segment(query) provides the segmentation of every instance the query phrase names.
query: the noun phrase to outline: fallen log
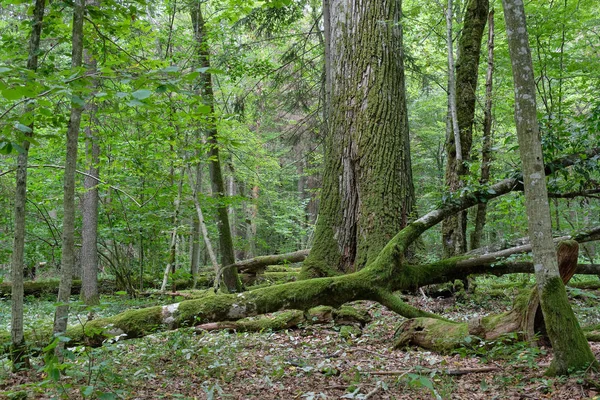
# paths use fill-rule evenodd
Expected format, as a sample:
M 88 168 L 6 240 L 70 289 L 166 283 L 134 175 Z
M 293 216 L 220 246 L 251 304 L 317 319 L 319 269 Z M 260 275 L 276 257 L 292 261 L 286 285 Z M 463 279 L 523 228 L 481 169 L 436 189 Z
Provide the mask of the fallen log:
M 466 268 L 456 266 L 470 257 L 460 257 L 426 265 L 405 265 L 403 255 L 421 234 L 451 215 L 475 205 L 507 193 L 520 186 L 520 176 L 515 176 L 480 190 L 449 199 L 439 208 L 428 213 L 409 224 L 394 236 L 371 263 L 357 272 L 351 274 L 297 281 L 236 294 L 220 294 L 169 305 L 127 311 L 116 316 L 94 320 L 68 329 L 67 334 L 74 342 L 100 346 L 108 335 L 123 335 L 128 338 L 140 337 L 160 330 L 175 329 L 200 323 L 228 321 L 290 309 L 306 310 L 321 305 L 336 307 L 355 300 L 372 300 L 407 318 L 419 318 L 423 317 L 445 321 L 441 317 L 418 309 L 404 302 L 392 292 L 399 290 L 404 290 L 428 284 L 441 283 L 454 279 L 465 272 L 487 273 L 494 268 L 490 264 L 470 263 Z M 562 166 L 572 165 L 575 161 L 566 157 L 558 163 Z
M 271 317 L 265 317 L 254 319 L 245 319 L 237 321 L 227 321 L 202 324 L 195 327 L 195 331 L 231 330 L 242 332 L 259 332 L 267 330 L 275 331 L 296 328 L 300 325 L 304 325 L 323 324 L 333 322 L 340 326 L 355 325 L 362 327 L 372 320 L 368 312 L 348 306 L 343 306 L 338 309 L 320 306 L 309 310 L 305 312 L 298 310 L 293 310 L 285 311 Z
M 493 341 L 507 334 L 516 333 L 524 340 L 533 342 L 537 334 L 545 335 L 545 327 L 539 304 L 539 296 L 538 291 L 535 287 L 531 289 L 525 289 L 516 299 L 511 310 L 504 313 L 473 319 L 465 323 L 459 323 L 428 318 L 419 318 L 406 320 L 398 327 L 394 347 L 398 348 L 411 345 L 442 352 L 450 352 L 467 343 L 467 337 L 475 337 L 487 341 Z M 577 270 L 578 243 L 572 240 L 559 243 L 557 248 L 559 267 L 562 280 L 566 284 L 570 280 Z M 587 338 L 591 338 L 596 334 L 591 331 Z

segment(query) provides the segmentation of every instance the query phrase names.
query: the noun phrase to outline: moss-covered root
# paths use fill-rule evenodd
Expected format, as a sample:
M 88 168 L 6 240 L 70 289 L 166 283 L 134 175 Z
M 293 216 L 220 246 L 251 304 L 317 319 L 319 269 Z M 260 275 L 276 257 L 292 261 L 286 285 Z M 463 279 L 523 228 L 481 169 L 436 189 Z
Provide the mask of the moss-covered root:
M 377 295 L 377 301 L 382 305 L 394 312 L 406 318 L 430 318 L 442 320 L 447 320 L 436 314 L 424 311 L 410 305 L 406 303 L 389 291 L 381 290 Z
M 600 324 L 596 325 L 595 325 L 584 327 L 583 330 L 585 335 L 588 341 L 596 342 L 600 342 Z
M 553 348 L 554 358 L 546 374 L 550 376 L 559 375 L 566 375 L 572 372 L 598 368 L 598 362 L 595 358 L 574 314 L 568 302 L 567 296 L 561 277 L 554 277 L 549 279 L 541 290 L 540 299 L 546 327 Z
M 394 344 L 394 348 L 401 348 L 407 346 L 413 345 L 443 353 L 448 353 L 464 344 L 466 337 L 469 335 L 467 323 L 458 323 L 430 318 L 415 318 L 403 322 L 397 330 L 397 334 Z

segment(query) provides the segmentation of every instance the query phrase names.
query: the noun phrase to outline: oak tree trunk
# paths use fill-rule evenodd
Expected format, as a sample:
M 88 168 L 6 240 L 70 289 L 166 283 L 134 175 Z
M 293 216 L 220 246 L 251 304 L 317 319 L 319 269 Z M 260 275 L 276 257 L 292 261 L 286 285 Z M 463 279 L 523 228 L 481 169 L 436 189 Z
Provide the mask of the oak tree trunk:
M 303 277 L 323 276 L 359 270 L 372 262 L 386 244 L 410 219 L 414 202 L 414 193 L 410 160 L 402 46 L 402 34 L 399 22 L 401 11 L 399 0 L 362 1 L 358 0 L 330 0 L 329 4 L 331 29 L 329 53 L 325 60 L 331 65 L 326 74 L 329 113 L 327 121 L 328 130 L 325 145 L 325 161 L 321 205 L 311 254 L 304 264 Z

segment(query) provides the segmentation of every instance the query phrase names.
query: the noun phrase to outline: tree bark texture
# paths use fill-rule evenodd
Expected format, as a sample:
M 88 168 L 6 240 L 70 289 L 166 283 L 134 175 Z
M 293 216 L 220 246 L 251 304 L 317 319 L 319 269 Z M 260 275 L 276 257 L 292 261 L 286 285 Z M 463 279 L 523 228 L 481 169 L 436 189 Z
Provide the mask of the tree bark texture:
M 597 366 L 597 362 L 570 306 L 564 286 L 560 277 L 557 259 L 552 239 L 551 217 L 546 184 L 540 134 L 537 118 L 536 97 L 536 89 L 524 7 L 522 0 L 503 0 L 504 13 L 515 88 L 515 120 L 522 163 L 529 236 L 531 240 L 536 279 L 540 296 L 540 302 L 547 330 L 554 352 L 554 358 L 548 373 L 553 374 L 567 374 L 575 370 L 586 370 L 591 366 Z
M 485 185 L 489 181 L 492 156 L 492 106 L 494 59 L 494 10 L 489 11 L 488 22 L 488 52 L 486 78 L 486 91 L 483 130 L 482 149 L 481 170 L 480 183 Z M 480 247 L 486 220 L 487 208 L 487 202 L 477 205 L 474 227 L 471 238 L 470 249 L 476 249 Z
M 84 185 L 85 191 L 82 204 L 82 244 L 81 253 L 82 281 L 81 298 L 86 305 L 99 305 L 98 280 L 98 268 L 99 262 L 97 242 L 98 230 L 98 213 L 99 193 L 98 189 L 99 175 L 99 162 L 100 150 L 99 139 L 95 131 L 97 106 L 93 102 L 92 97 L 85 106 L 89 116 L 89 121 L 85 129 L 86 143 L 86 161 L 88 165 L 88 171 L 84 178 Z M 84 50 L 84 61 L 90 74 L 94 74 L 97 69 L 97 60 L 91 55 L 89 50 Z M 87 4 L 94 6 L 98 5 L 98 0 L 87 0 Z M 93 80 L 91 85 L 94 91 L 98 85 L 97 81 Z
M 61 274 L 61 282 L 58 295 L 58 305 L 55 313 L 54 328 L 54 333 L 62 333 L 66 332 L 69 308 L 68 304 L 71 293 L 71 288 L 75 263 L 75 245 L 74 241 L 75 225 L 75 178 L 77 159 L 78 138 L 83 108 L 75 104 L 72 104 L 67 133 L 66 155 L 64 177 L 64 198 L 63 203 L 64 209 L 62 243 Z M 85 0 L 75 0 L 73 12 L 72 45 L 72 68 L 81 68 L 83 56 L 83 25 L 85 6 Z
M 233 242 L 226 205 L 224 201 L 226 194 L 222 172 L 219 153 L 218 133 L 215 125 L 214 114 L 215 109 L 212 82 L 212 75 L 210 71 L 210 56 L 206 39 L 207 35 L 205 22 L 203 16 L 200 1 L 191 9 L 191 17 L 201 66 L 207 69 L 202 75 L 202 93 L 204 102 L 212 109 L 207 122 L 208 126 L 206 130 L 207 136 L 209 163 L 209 171 L 213 193 L 219 201 L 217 208 L 217 222 L 219 237 L 221 265 L 229 265 L 235 263 L 235 259 Z M 237 292 L 241 290 L 241 284 L 235 267 L 225 270 L 222 277 L 223 289 L 230 292 Z
M 414 191 L 411 172 L 402 47 L 402 34 L 399 24 L 400 2 L 395 0 L 330 0 L 331 43 L 330 48 L 330 87 L 326 88 L 330 96 L 328 127 L 325 149 L 325 173 L 323 179 L 321 208 L 317 223 L 314 244 L 311 255 L 305 262 L 303 277 L 323 276 L 359 270 L 373 261 L 381 250 L 397 231 L 409 221 L 414 202 Z
M 18 155 L 17 160 L 14 218 L 14 234 L 13 251 L 11 257 L 11 271 L 12 287 L 11 296 L 12 300 L 11 309 L 11 358 L 13 371 L 29 365 L 28 358 L 24 352 L 25 348 L 23 321 L 23 300 L 24 296 L 23 281 L 26 215 L 28 150 L 30 145 L 29 140 L 24 140 L 22 144 L 23 151 Z M 40 42 L 45 5 L 45 0 L 36 0 L 32 20 L 32 28 L 29 45 L 27 68 L 32 71 L 37 71 Z M 31 131 L 29 135 L 33 135 L 34 125 L 33 121 L 29 126 Z
M 461 177 L 469 173 L 467 162 L 470 161 L 478 75 L 481 44 L 489 10 L 489 0 L 469 0 L 466 7 L 463 30 L 458 42 L 456 69 L 456 106 L 457 128 L 459 132 L 461 156 L 460 160 L 458 156 L 456 135 L 449 135 L 446 148 L 447 158 L 445 181 L 449 190 L 453 192 L 459 190 L 462 185 Z M 465 253 L 467 248 L 466 232 L 467 222 L 467 215 L 465 211 L 451 217 L 442 224 L 442 240 L 445 256 L 450 257 Z

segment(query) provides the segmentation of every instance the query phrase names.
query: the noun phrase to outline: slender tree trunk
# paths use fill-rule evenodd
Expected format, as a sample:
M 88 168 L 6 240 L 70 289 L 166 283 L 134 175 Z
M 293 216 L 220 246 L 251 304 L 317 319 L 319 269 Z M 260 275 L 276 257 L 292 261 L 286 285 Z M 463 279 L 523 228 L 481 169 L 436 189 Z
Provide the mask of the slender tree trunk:
M 445 175 L 446 184 L 450 191 L 455 192 L 463 186 L 461 177 L 469 173 L 467 162 L 470 161 L 470 156 L 472 144 L 472 135 L 475 111 L 480 52 L 484 29 L 487 21 L 489 6 L 489 0 L 469 0 L 466 5 L 463 29 L 457 45 L 456 79 L 454 86 L 451 81 L 449 84 L 451 101 L 453 87 L 455 88 L 456 110 L 456 123 L 452 123 L 454 135 L 450 135 L 446 148 L 447 156 L 446 177 Z M 466 234 L 467 220 L 467 212 L 462 212 L 445 220 L 442 226 L 442 240 L 445 256 L 449 257 L 465 253 L 467 246 Z M 450 81 L 454 71 L 450 69 Z
M 586 370 L 592 366 L 597 368 L 597 363 L 569 303 L 562 279 L 560 277 L 557 259 L 552 238 L 551 216 L 548 198 L 539 128 L 537 118 L 536 91 L 530 47 L 529 47 L 524 6 L 522 0 L 503 0 L 505 20 L 515 88 L 515 118 L 521 159 L 523 166 L 523 172 L 529 236 L 532 244 L 533 257 L 540 301 L 546 327 L 554 352 L 554 358 L 548 374 L 567 374 L 573 371 Z
M 456 162 L 462 162 L 463 157 L 462 152 L 458 121 L 456 99 L 456 83 L 455 72 L 456 66 L 454 60 L 453 31 L 453 0 L 448 0 L 446 11 L 447 54 L 448 62 L 448 106 L 450 114 L 450 124 L 452 128 L 454 143 L 455 156 Z
M 54 324 L 54 332 L 63 334 L 66 330 L 69 308 L 68 304 L 71 290 L 75 260 L 75 245 L 74 241 L 75 221 L 75 177 L 76 169 L 78 140 L 81 118 L 84 109 L 76 104 L 72 104 L 67 133 L 67 146 L 64 176 L 64 196 L 63 205 L 64 209 L 63 226 L 63 235 L 61 267 L 61 280 L 58 297 L 58 305 L 55 313 Z M 81 68 L 83 56 L 83 27 L 85 0 L 74 0 L 72 42 L 72 68 Z
M 23 324 L 24 307 L 23 302 L 24 295 L 23 282 L 26 213 L 26 204 L 28 153 L 30 144 L 28 140 L 24 140 L 22 144 L 22 152 L 18 154 L 17 161 L 14 220 L 14 235 L 13 250 L 11 258 L 11 277 L 12 281 L 11 302 L 11 358 L 13 370 L 29 367 L 29 360 L 26 353 Z M 29 50 L 27 64 L 27 68 L 32 71 L 37 71 L 38 57 L 45 5 L 45 0 L 36 0 L 32 18 L 32 30 L 29 42 Z M 29 136 L 33 135 L 34 123 L 29 124 Z
M 200 186 L 198 183 L 195 184 L 190 170 L 188 168 L 188 176 L 190 185 L 193 189 L 192 197 L 193 199 L 197 214 L 198 221 L 208 255 L 214 270 L 217 274 L 219 271 L 219 265 L 210 240 L 204 219 L 203 214 L 198 195 L 199 194 Z M 199 182 L 200 176 L 199 174 L 196 182 Z M 200 167 L 197 170 L 198 175 L 200 172 Z
M 185 177 L 185 169 L 181 168 L 181 175 L 178 184 L 178 189 L 177 196 L 174 202 L 173 231 L 172 229 L 168 261 L 164 271 L 162 284 L 161 285 L 161 291 L 165 291 L 167 286 L 169 273 L 175 273 L 178 237 L 177 233 L 179 224 L 179 217 L 181 204 L 183 185 L 183 181 Z
M 401 12 L 400 2 L 395 0 L 360 1 L 356 0 L 330 0 L 331 33 L 330 57 L 326 57 L 331 64 L 327 76 L 329 80 L 327 91 L 330 95 L 328 130 L 325 143 L 325 164 L 321 205 L 312 252 L 304 264 L 303 277 L 323 276 L 360 269 L 372 262 L 384 246 L 399 229 L 408 223 L 414 202 L 407 119 L 402 46 L 402 34 L 399 23 Z
M 82 245 L 81 249 L 82 279 L 81 299 L 88 305 L 99 304 L 98 281 L 98 263 L 99 265 L 97 242 L 99 193 L 98 189 L 100 148 L 95 129 L 97 107 L 91 98 L 86 105 L 89 116 L 88 124 L 85 129 L 86 143 L 86 157 L 88 165 L 88 174 L 84 179 L 85 192 L 83 196 L 82 209 Z M 88 50 L 84 50 L 84 60 L 89 73 L 95 73 L 97 69 L 97 62 L 91 55 Z M 87 4 L 94 6 L 98 5 L 98 0 L 87 0 Z M 92 84 L 95 90 L 98 81 L 94 80 Z
M 483 135 L 480 184 L 486 184 L 489 182 L 491 162 L 492 160 L 492 107 L 494 56 L 494 10 L 489 11 L 488 22 L 488 64 L 486 74 L 486 97 L 484 114 Z M 486 220 L 487 203 L 482 203 L 477 206 L 474 228 L 471 238 L 470 249 L 476 249 L 481 247 L 481 240 Z
M 192 227 L 191 262 L 190 271 L 195 283 L 196 280 L 200 263 L 200 253 L 201 249 L 200 242 L 201 229 L 200 222 L 198 217 L 194 217 L 192 220 Z M 201 192 L 201 184 L 202 180 L 201 176 L 202 172 L 201 163 L 197 164 L 195 176 L 196 178 L 194 182 L 192 182 L 194 186 L 192 188 L 195 194 Z M 191 172 L 188 168 L 188 175 L 192 176 Z
M 219 233 L 220 255 L 222 265 L 229 265 L 235 262 L 234 248 L 226 205 L 224 201 L 226 194 L 220 161 L 218 135 L 214 118 L 215 110 L 212 80 L 212 75 L 210 71 L 210 56 L 206 39 L 206 28 L 200 1 L 192 7 L 191 16 L 201 66 L 207 70 L 202 74 L 202 92 L 205 103 L 212 109 L 208 118 L 207 137 L 207 142 L 209 146 L 209 171 L 213 193 L 218 200 L 217 213 L 217 224 Z M 236 292 L 241 291 L 241 282 L 234 267 L 223 272 L 222 280 L 224 284 L 223 289 L 229 292 Z

